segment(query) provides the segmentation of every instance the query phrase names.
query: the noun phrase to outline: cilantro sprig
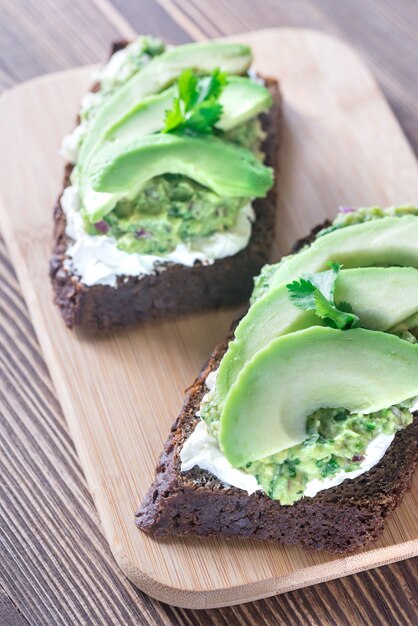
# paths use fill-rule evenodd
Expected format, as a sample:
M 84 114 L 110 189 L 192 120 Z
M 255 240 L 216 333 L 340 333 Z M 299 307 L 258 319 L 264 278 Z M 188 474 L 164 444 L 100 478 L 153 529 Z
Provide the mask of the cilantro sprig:
M 222 115 L 222 106 L 218 100 L 227 82 L 227 75 L 218 69 L 214 70 L 210 76 L 199 77 L 190 69 L 186 69 L 181 74 L 177 82 L 178 95 L 173 99 L 172 108 L 166 111 L 164 132 L 186 132 L 208 134 L 213 133 L 213 128 Z
M 330 263 L 330 269 L 323 272 L 312 274 L 308 274 L 293 282 L 287 285 L 290 299 L 294 305 L 301 309 L 308 310 L 314 310 L 316 315 L 323 320 L 327 326 L 343 330 L 352 328 L 358 324 L 359 320 L 358 316 L 353 313 L 350 304 L 342 302 L 337 305 L 334 300 L 335 283 L 342 266 L 336 263 Z

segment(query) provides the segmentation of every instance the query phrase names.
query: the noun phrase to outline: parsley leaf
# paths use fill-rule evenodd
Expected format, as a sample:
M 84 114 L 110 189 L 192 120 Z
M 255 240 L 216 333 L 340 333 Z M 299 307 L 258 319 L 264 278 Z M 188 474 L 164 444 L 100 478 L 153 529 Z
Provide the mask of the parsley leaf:
M 358 323 L 359 319 L 352 311 L 351 306 L 347 303 L 335 304 L 334 299 L 335 283 L 342 265 L 334 263 L 330 264 L 331 269 L 318 273 L 305 275 L 298 281 L 296 280 L 287 285 L 290 300 L 299 308 L 306 310 L 314 310 L 316 315 L 324 320 L 325 324 L 333 328 L 342 329 L 346 329 L 354 327 Z
M 175 129 L 181 125 L 183 121 L 183 116 L 180 102 L 179 98 L 174 98 L 173 103 L 171 109 L 166 111 L 165 124 L 164 132 L 169 132 Z
M 314 284 L 309 280 L 302 278 L 298 281 L 294 281 L 286 286 L 287 287 L 291 301 L 299 308 L 307 310 L 315 308 L 314 294 L 317 290 Z
M 177 82 L 178 95 L 173 99 L 172 108 L 166 111 L 165 124 L 163 132 L 188 132 L 206 134 L 212 133 L 215 125 L 222 115 L 222 106 L 218 101 L 223 89 L 227 82 L 227 75 L 218 69 L 214 70 L 210 76 L 198 77 L 190 68 L 182 72 Z
M 222 107 L 219 103 L 209 100 L 201 103 L 195 110 L 186 123 L 187 128 L 199 133 L 208 133 L 212 132 L 213 127 L 220 118 L 222 113 Z
M 197 76 L 193 72 L 190 68 L 183 71 L 178 80 L 178 95 L 179 93 L 178 102 L 182 101 L 184 105 L 185 110 L 189 110 L 194 107 L 199 97 L 198 82 Z
M 323 319 L 326 325 L 333 328 L 344 329 L 352 328 L 357 323 L 359 318 L 354 314 L 341 311 L 318 290 L 316 290 L 314 297 L 316 306 L 315 311 L 316 315 Z
M 340 468 L 337 458 L 333 453 L 328 460 L 324 459 L 319 460 L 316 462 L 316 466 L 321 469 L 321 476 L 324 478 L 334 475 Z

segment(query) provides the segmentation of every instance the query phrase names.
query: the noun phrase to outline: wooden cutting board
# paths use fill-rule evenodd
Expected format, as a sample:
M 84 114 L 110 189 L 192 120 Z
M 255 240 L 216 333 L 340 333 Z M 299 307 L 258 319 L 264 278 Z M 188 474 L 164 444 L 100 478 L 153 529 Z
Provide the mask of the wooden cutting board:
M 155 463 L 182 402 L 183 390 L 191 383 L 215 344 L 224 336 L 235 313 L 231 310 L 195 315 L 173 321 L 160 321 L 95 339 L 66 329 L 53 303 L 47 271 L 51 241 L 52 207 L 61 185 L 64 164 L 57 154 L 62 136 L 71 129 L 81 96 L 89 86 L 91 66 L 44 77 L 12 90 L 0 99 L 0 222 L 41 345 L 98 510 L 103 529 L 118 564 L 135 585 L 164 602 L 192 608 L 216 607 L 253 600 L 384 564 L 418 554 L 418 527 L 415 515 L 418 503 L 418 477 L 378 543 L 362 553 L 344 558 L 306 552 L 299 548 L 240 541 L 181 539 L 154 540 L 135 529 L 134 514 L 153 477 Z M 369 71 L 351 48 L 329 36 L 306 30 L 276 29 L 237 36 L 233 39 L 253 46 L 257 70 L 280 79 L 285 99 L 284 140 L 281 158 L 280 191 L 274 259 L 289 251 L 291 243 L 327 217 L 332 218 L 339 205 L 418 202 L 418 166 L 408 143 Z

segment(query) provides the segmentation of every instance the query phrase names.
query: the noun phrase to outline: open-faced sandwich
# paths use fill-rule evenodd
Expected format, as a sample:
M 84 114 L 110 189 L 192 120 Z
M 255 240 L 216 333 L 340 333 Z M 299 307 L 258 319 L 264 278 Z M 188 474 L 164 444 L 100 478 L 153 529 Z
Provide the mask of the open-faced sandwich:
M 93 330 L 125 325 L 141 320 L 245 301 L 251 292 L 252 279 L 267 260 L 273 232 L 276 205 L 274 183 L 277 162 L 280 98 L 276 81 L 259 76 L 251 70 L 252 52 L 247 46 L 233 43 L 209 42 L 170 47 L 150 37 L 140 37 L 132 43 L 117 45 L 111 59 L 96 76 L 94 88 L 82 99 L 77 128 L 63 141 L 63 154 L 68 161 L 63 191 L 54 213 L 55 226 L 54 245 L 50 271 L 57 304 L 67 325 Z
M 229 337 L 214 353 L 189 392 L 158 464 L 155 481 L 136 516 L 138 527 L 157 536 L 194 534 L 262 539 L 337 552 L 352 551 L 376 539 L 409 485 L 417 460 L 418 413 L 414 413 L 418 388 L 418 208 L 396 207 L 385 209 L 376 208 L 344 209 L 333 223 L 315 231 L 277 264 L 265 266 L 256 280 L 250 307 Z

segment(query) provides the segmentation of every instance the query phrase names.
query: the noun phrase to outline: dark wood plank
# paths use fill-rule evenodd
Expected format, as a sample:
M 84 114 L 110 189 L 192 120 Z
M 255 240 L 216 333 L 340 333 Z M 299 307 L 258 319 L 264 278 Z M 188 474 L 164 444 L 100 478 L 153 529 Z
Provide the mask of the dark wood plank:
M 0 586 L 0 624 L 10 626 L 28 626 L 29 622 L 23 616 L 16 605 L 12 602 L 8 595 L 7 595 Z
M 39 2 L 31 2 L 31 0 L 18 0 L 18 2 L 7 1 L 0 3 L 0 48 L 1 70 L 14 82 L 19 82 L 44 73 L 68 68 L 73 66 L 95 62 L 105 57 L 109 49 L 109 42 L 119 36 L 118 29 L 104 17 L 94 2 L 74 2 L 70 0 L 43 0 Z
M 112 0 L 112 4 L 121 12 L 138 34 L 151 34 L 162 38 L 166 41 L 173 44 L 186 43 L 192 40 L 192 36 L 186 31 L 155 1 L 151 5 L 149 0 L 137 0 L 134 2 L 127 2 L 124 0 Z
M 0 367 L 2 374 L 0 384 L 0 473 L 2 477 L 0 493 L 0 577 L 4 590 L 31 624 L 136 624 L 138 615 L 142 615 L 145 623 L 168 623 L 159 616 L 159 606 L 130 585 L 120 572 L 100 531 L 97 515 L 42 358 L 13 272 L 2 245 L 0 251 Z M 30 414 L 31 428 L 26 427 L 22 416 Z
M 155 602 L 130 585 L 115 564 L 101 532 L 99 522 L 41 354 L 4 245 L 0 242 L 0 531 L 0 624 L 7 626 L 67 624 L 117 625 L 150 624 L 218 625 L 249 624 L 416 624 L 418 559 L 405 562 L 238 607 L 198 612 L 177 609 Z M 372 64 L 412 140 L 418 147 L 418 129 L 413 110 L 418 100 L 416 73 L 418 48 L 414 42 L 414 23 L 418 8 L 409 2 L 399 2 L 395 11 L 390 0 L 366 1 L 361 16 L 354 0 L 338 3 L 327 1 L 290 3 L 283 0 L 124 0 L 85 2 L 81 0 L 17 0 L 4 0 L 0 5 L 0 89 L 39 74 L 105 58 L 111 40 L 127 33 L 123 19 L 129 20 L 137 31 L 164 37 L 174 42 L 188 41 L 192 36 L 211 36 L 277 25 L 310 26 L 350 37 Z M 30 428 L 24 426 L 21 415 L 31 415 Z

